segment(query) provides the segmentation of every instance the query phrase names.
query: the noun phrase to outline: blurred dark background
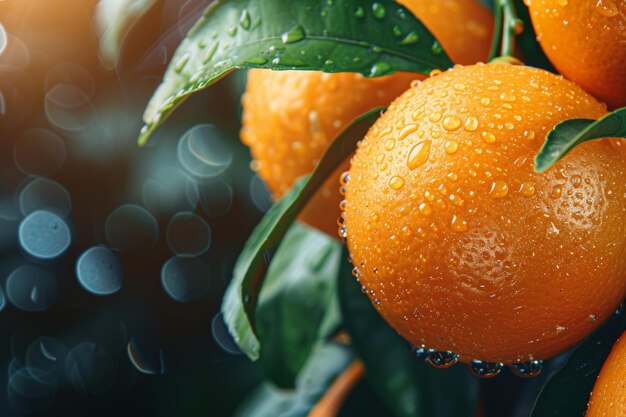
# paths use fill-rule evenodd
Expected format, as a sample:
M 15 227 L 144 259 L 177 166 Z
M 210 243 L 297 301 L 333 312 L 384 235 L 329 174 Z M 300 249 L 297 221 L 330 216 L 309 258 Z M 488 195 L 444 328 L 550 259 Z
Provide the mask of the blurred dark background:
M 155 136 L 149 145 L 140 149 L 136 143 L 142 112 L 178 43 L 209 2 L 201 0 L 160 1 L 130 30 L 116 70 L 105 70 L 100 61 L 94 14 L 98 2 L 93 0 L 0 0 L 0 416 L 31 414 L 57 416 L 138 415 L 228 416 L 260 378 L 257 369 L 233 346 L 219 314 L 221 298 L 238 252 L 248 234 L 270 204 L 266 188 L 249 169 L 249 153 L 238 139 L 241 89 L 246 76 L 237 74 L 189 100 Z M 97 281 L 80 282 L 79 265 L 96 272 Z

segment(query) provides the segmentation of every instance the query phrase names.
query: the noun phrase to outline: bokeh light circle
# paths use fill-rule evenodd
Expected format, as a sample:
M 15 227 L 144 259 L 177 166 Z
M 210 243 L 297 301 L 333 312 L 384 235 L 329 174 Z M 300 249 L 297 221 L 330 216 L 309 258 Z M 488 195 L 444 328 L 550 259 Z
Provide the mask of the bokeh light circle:
M 209 226 L 206 221 L 194 213 L 188 212 L 179 212 L 170 221 L 167 228 L 167 243 L 174 254 L 181 256 L 197 256 L 207 251 L 210 245 L 211 237 L 211 231 Z
M 21 190 L 19 194 L 19 207 L 22 214 L 28 215 L 36 211 L 48 211 L 62 217 L 66 216 L 71 212 L 72 206 L 71 198 L 69 192 L 60 184 L 52 180 L 45 178 L 35 178 L 26 184 Z
M 108 217 L 105 224 L 105 235 L 110 246 L 117 250 L 126 250 L 142 246 L 150 246 L 154 244 L 158 237 L 158 225 L 156 220 L 152 214 L 144 208 L 135 204 L 125 204 L 115 209 Z
M 28 265 L 19 267 L 10 274 L 6 282 L 6 295 L 10 302 L 16 307 L 24 311 L 31 312 L 39 312 L 44 311 L 56 304 L 58 297 L 58 286 L 54 277 L 47 271 L 38 267 Z
M 231 165 L 233 157 L 222 132 L 218 128 L 213 125 L 207 124 L 202 124 L 194 127 L 187 131 L 180 139 L 178 145 L 178 159 L 182 167 L 193 177 L 204 178 L 214 177 L 222 173 Z
M 66 151 L 64 142 L 58 135 L 48 129 L 40 128 L 32 128 L 23 133 L 14 146 L 14 158 L 16 166 L 22 171 L 28 175 L 45 176 L 52 174 L 60 168 L 66 160 Z
M 163 266 L 161 270 L 161 282 L 165 291 L 173 300 L 184 303 L 193 301 L 200 298 L 205 295 L 210 286 L 210 271 L 207 265 L 199 258 L 189 258 L 176 256 L 168 260 Z
M 59 216 L 51 212 L 38 210 L 28 215 L 20 224 L 18 234 L 20 244 L 23 250 L 34 257 L 41 259 L 53 259 L 63 254 L 69 248 L 71 241 L 71 232 L 66 222 Z
M 104 296 L 113 294 L 120 290 L 122 286 L 123 276 L 122 265 L 113 252 L 108 248 L 101 246 L 97 246 L 89 249 L 82 254 L 79 258 L 76 265 L 76 273 L 79 284 L 87 291 L 95 295 Z

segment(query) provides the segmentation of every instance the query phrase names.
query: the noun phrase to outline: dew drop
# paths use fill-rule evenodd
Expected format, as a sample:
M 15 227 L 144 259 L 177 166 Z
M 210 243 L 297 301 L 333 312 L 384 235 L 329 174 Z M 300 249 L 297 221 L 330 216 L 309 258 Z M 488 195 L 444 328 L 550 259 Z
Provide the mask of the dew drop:
M 530 140 L 534 140 L 536 136 L 535 132 L 533 131 L 525 131 L 524 134 L 525 139 Z
M 598 0 L 597 4 L 596 2 L 596 7 L 599 13 L 605 16 L 610 17 L 616 16 L 619 12 L 617 6 L 615 5 L 614 0 Z
M 393 139 L 389 139 L 385 142 L 384 146 L 386 150 L 390 151 L 395 147 L 396 141 Z
M 437 122 L 442 118 L 442 114 L 439 112 L 431 112 L 428 117 L 429 121 L 433 122 Z
M 237 30 L 237 26 L 233 26 L 227 30 L 228 35 L 232 37 L 234 37 L 236 35 L 238 28 Z
M 533 360 L 535 361 L 523 362 L 515 363 L 509 366 L 511 370 L 517 377 L 533 377 L 538 376 L 541 372 L 543 368 L 543 360 Z
M 398 134 L 397 138 L 398 142 L 403 140 L 411 134 L 417 131 L 419 127 L 419 125 L 415 124 L 408 124 L 402 128 Z
M 481 135 L 483 139 L 486 143 L 493 143 L 496 141 L 496 137 L 495 136 L 492 132 L 487 131 L 483 131 L 481 134 Z
M 475 375 L 481 378 L 491 378 L 497 376 L 501 371 L 503 367 L 503 363 L 488 362 L 476 360 L 473 360 L 469 365 L 471 372 Z
M 562 193 L 562 186 L 558 185 L 556 185 L 552 190 L 550 194 L 550 197 L 553 199 L 557 199 L 561 197 Z
M 374 17 L 378 19 L 383 19 L 386 15 L 386 10 L 384 6 L 380 3 L 373 3 L 372 6 L 372 12 Z
M 521 185 L 520 192 L 523 195 L 529 197 L 535 194 L 535 183 L 531 181 L 526 181 Z
M 430 154 L 431 142 L 430 140 L 426 140 L 415 145 L 410 151 L 408 157 L 407 163 L 407 167 L 411 170 L 413 170 L 424 164 L 428 159 Z
M 464 124 L 464 128 L 468 131 L 472 131 L 476 130 L 479 124 L 479 122 L 477 118 L 473 116 L 467 118 Z
M 426 216 L 430 216 L 432 214 L 432 210 L 431 206 L 427 203 L 421 203 L 418 207 L 418 209 L 422 215 Z
M 207 64 L 213 57 L 215 54 L 219 45 L 219 42 L 214 42 L 207 50 L 203 58 L 203 64 Z
M 371 77 L 375 77 L 387 74 L 391 72 L 391 66 L 387 62 L 381 61 L 373 64 L 370 69 L 370 75 Z
M 180 57 L 176 63 L 174 67 L 174 70 L 178 73 L 180 73 L 184 68 L 188 62 L 190 58 L 190 53 L 187 52 Z
M 354 15 L 357 17 L 361 18 L 365 16 L 365 12 L 363 8 L 364 7 L 358 6 L 356 10 L 355 11 Z
M 446 153 L 450 154 L 454 154 L 458 149 L 459 146 L 458 142 L 451 140 L 453 141 L 446 141 L 444 145 L 444 150 L 445 148 Z
M 451 221 L 451 225 L 452 229 L 458 232 L 463 232 L 467 231 L 468 227 L 466 220 L 463 219 L 460 215 L 454 214 Z
M 443 51 L 441 44 L 439 42 L 435 40 L 431 46 L 431 52 L 436 55 L 441 54 Z
M 454 116 L 446 116 L 443 120 L 442 124 L 444 128 L 445 129 L 449 131 L 453 131 L 459 128 L 461 124 L 461 120 L 458 118 Z
M 299 25 L 286 32 L 281 35 L 281 41 L 285 44 L 289 44 L 297 42 L 303 40 L 306 36 L 304 29 Z
M 443 369 L 448 368 L 452 366 L 458 362 L 459 356 L 453 352 L 447 351 L 429 351 L 428 358 L 429 363 L 433 366 L 437 368 Z
M 248 10 L 244 8 L 241 15 L 239 20 L 240 24 L 244 30 L 249 30 L 251 23 L 250 15 L 249 14 Z
M 404 179 L 402 177 L 396 176 L 394 176 L 390 179 L 389 184 L 389 185 L 392 189 L 397 190 L 403 187 L 404 183 Z
M 480 101 L 481 105 L 486 106 L 490 104 L 491 103 L 491 99 L 487 97 L 483 97 Z
M 517 100 L 516 96 L 511 93 L 504 92 L 499 95 L 500 99 L 506 102 L 513 102 Z
M 406 35 L 400 42 L 401 45 L 409 45 L 417 43 L 419 40 L 419 35 L 414 31 L 412 31 Z
M 490 189 L 489 194 L 492 198 L 501 198 L 505 197 L 508 193 L 508 183 L 504 181 L 499 180 L 493 182 Z

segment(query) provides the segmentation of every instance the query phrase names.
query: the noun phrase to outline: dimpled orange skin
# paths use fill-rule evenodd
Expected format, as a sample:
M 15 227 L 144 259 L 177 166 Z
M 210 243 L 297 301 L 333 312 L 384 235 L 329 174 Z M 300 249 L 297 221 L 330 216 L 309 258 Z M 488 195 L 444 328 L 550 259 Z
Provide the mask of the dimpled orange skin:
M 328 74 L 310 71 L 275 71 L 258 69 L 249 71 L 247 88 L 243 100 L 243 126 L 240 139 L 250 147 L 254 160 L 253 167 L 268 186 L 274 197 L 280 198 L 291 188 L 298 177 L 310 173 L 331 142 L 352 120 L 366 111 L 378 106 L 385 106 L 407 89 L 413 80 L 425 78 L 422 74 L 401 73 L 380 78 L 366 78 L 358 74 L 348 73 Z M 403 0 L 402 4 L 409 8 L 435 35 L 454 62 L 470 64 L 488 58 L 493 16 L 475 0 Z M 342 197 L 338 194 L 338 177 L 350 167 L 347 160 L 322 186 L 299 215 L 300 219 L 335 237 L 337 232 L 338 205 Z
M 616 343 L 604 364 L 594 386 L 590 399 L 586 417 L 626 417 L 626 332 Z
M 612 313 L 626 294 L 626 145 L 618 141 L 594 141 L 574 149 L 556 167 L 541 175 L 533 172 L 534 159 L 548 131 L 558 122 L 572 118 L 599 118 L 607 109 L 575 84 L 543 70 L 503 64 L 480 64 L 448 71 L 428 79 L 401 95 L 367 133 L 351 162 L 344 215 L 348 246 L 354 266 L 360 270 L 360 281 L 374 305 L 391 326 L 415 346 L 458 353 L 461 361 L 479 360 L 505 363 L 550 358 L 583 338 Z
M 626 2 L 619 0 L 526 0 L 537 36 L 542 48 L 550 60 L 562 75 L 580 85 L 598 99 L 607 103 L 611 109 L 626 105 Z

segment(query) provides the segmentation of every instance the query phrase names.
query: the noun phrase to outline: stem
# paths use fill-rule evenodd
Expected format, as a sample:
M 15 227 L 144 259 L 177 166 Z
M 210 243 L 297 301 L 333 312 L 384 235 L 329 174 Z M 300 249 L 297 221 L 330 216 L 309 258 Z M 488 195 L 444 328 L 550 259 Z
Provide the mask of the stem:
M 513 56 L 515 45 L 516 30 L 522 22 L 518 18 L 512 0 L 498 0 L 498 1 L 503 9 L 504 18 L 503 27 L 504 32 L 503 35 L 500 56 L 505 57 L 509 57 Z
M 498 53 L 498 49 L 502 32 L 502 10 L 500 0 L 496 0 L 494 7 L 495 20 L 494 29 L 492 40 L 492 43 L 488 60 L 490 61 L 497 57 Z
M 362 377 L 364 373 L 364 367 L 362 362 L 358 360 L 352 363 L 333 383 L 311 411 L 307 417 L 335 417 L 340 410 L 346 398 L 352 389 Z
M 518 33 L 518 29 L 523 22 L 518 18 L 513 4 L 513 0 L 496 0 L 494 5 L 495 23 L 494 32 L 489 59 L 490 61 L 498 57 L 512 57 L 515 49 L 515 38 Z M 498 54 L 498 46 L 501 47 Z

